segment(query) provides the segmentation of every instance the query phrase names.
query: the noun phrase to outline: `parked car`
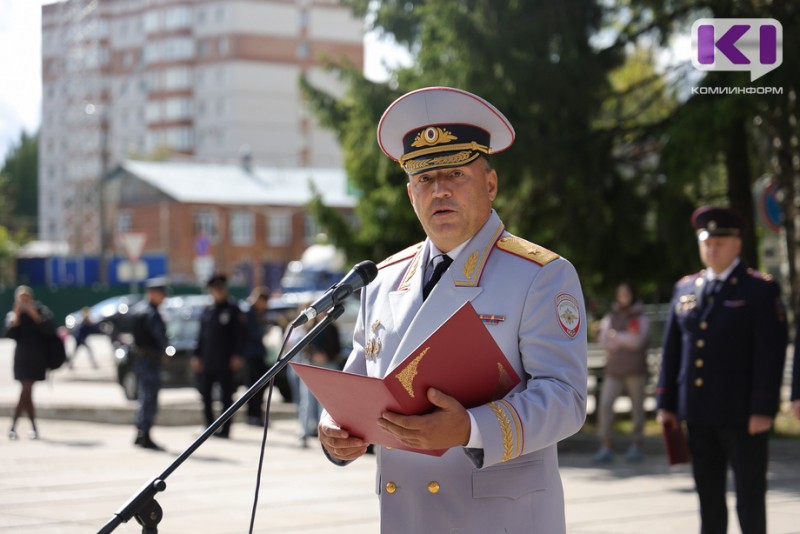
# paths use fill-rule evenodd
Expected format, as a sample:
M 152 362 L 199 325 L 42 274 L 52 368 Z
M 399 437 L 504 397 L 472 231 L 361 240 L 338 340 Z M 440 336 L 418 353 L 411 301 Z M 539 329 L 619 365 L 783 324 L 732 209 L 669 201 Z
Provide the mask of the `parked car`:
M 167 336 L 170 344 L 167 349 L 167 357 L 162 367 L 162 387 L 196 387 L 196 378 L 191 366 L 191 358 L 195 352 L 196 344 L 200 329 L 200 321 L 203 311 L 212 301 L 211 295 L 185 295 L 169 297 L 165 300 L 160 309 L 167 328 Z M 126 397 L 131 400 L 136 399 L 138 392 L 138 381 L 132 366 L 131 355 L 133 343 L 133 338 L 129 331 L 119 334 L 114 353 L 117 366 L 117 377 Z M 291 391 L 286 374 L 282 372 L 275 378 L 275 385 L 285 400 L 292 400 Z M 235 377 L 237 387 L 248 384 L 247 370 L 243 368 Z M 280 305 L 276 305 L 271 309 L 273 313 L 281 313 Z
M 211 301 L 208 295 L 168 297 L 162 305 L 161 311 L 167 327 L 167 336 L 170 344 L 166 351 L 167 357 L 162 366 L 162 387 L 190 387 L 195 385 L 195 375 L 191 368 L 190 359 L 194 352 L 200 325 L 200 318 L 203 308 Z M 117 367 L 117 377 L 126 397 L 131 400 L 136 399 L 138 394 L 138 380 L 132 364 L 133 337 L 128 327 L 116 336 L 114 355 Z
M 142 294 L 126 294 L 107 298 L 89 307 L 89 318 L 97 327 L 100 332 L 113 338 L 118 330 L 126 328 L 125 324 L 133 307 L 144 299 Z M 72 336 L 83 320 L 82 310 L 76 310 L 65 317 L 65 326 L 68 333 Z

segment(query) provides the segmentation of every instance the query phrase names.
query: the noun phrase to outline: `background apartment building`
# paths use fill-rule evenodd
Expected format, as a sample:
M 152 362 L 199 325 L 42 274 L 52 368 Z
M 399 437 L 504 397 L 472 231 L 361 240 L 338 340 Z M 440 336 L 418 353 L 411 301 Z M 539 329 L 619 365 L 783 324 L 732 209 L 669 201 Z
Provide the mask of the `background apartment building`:
M 316 123 L 303 101 L 297 84 L 301 73 L 335 93 L 341 85 L 323 68 L 325 59 L 346 59 L 359 68 L 363 68 L 362 21 L 335 0 L 67 0 L 42 7 L 42 62 L 43 94 L 39 171 L 40 240 L 68 242 L 71 254 L 96 254 L 109 251 L 116 221 L 109 219 L 110 209 L 101 199 L 100 177 L 122 160 L 132 158 L 166 158 L 212 163 L 239 162 L 243 148 L 248 147 L 254 164 L 280 168 L 341 168 L 341 153 L 334 136 Z

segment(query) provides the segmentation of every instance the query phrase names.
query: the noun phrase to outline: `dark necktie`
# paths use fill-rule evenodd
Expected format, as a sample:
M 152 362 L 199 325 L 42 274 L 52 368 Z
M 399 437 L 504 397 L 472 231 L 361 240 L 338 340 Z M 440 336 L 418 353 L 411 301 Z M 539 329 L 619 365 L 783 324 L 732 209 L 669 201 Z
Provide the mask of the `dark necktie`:
M 429 280 L 423 285 L 423 301 L 426 299 L 430 292 L 450 265 L 453 260 L 445 254 L 441 254 L 434 257 L 431 262 L 433 268 Z M 426 270 L 426 274 L 431 271 L 430 267 Z
M 723 281 L 719 279 L 714 279 L 707 282 L 704 288 L 703 294 L 702 305 L 703 308 L 707 307 L 712 302 L 714 297 L 718 291 Z

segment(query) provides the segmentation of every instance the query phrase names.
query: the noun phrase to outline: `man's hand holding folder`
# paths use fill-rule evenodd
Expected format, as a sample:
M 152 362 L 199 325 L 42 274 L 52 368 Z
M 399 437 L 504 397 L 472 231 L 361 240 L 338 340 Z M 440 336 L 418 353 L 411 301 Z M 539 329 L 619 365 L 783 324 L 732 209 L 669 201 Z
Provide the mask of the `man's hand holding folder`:
M 463 418 L 469 418 L 466 409 L 502 398 L 520 382 L 520 378 L 485 327 L 470 303 L 466 303 L 383 379 L 294 363 L 290 364 L 336 422 L 351 437 L 361 438 L 365 442 L 440 456 L 450 447 L 465 444 L 468 436 L 463 436 Z M 448 428 L 430 429 L 436 425 L 452 425 Z M 414 417 L 432 413 L 434 417 Z

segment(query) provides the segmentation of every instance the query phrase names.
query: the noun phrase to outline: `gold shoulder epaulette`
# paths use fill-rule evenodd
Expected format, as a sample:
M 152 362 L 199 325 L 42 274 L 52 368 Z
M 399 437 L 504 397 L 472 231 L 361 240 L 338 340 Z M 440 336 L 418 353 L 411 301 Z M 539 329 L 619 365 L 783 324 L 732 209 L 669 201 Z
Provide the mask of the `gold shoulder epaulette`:
M 560 255 L 545 248 L 515 236 L 507 236 L 499 239 L 496 245 L 500 249 L 528 260 L 543 266 L 559 258 Z
M 769 282 L 773 281 L 773 276 L 767 273 L 763 273 L 754 269 L 748 268 L 746 272 L 753 278 L 760 279 Z
M 398 262 L 411 257 L 415 255 L 420 249 L 423 246 L 424 242 L 420 242 L 405 249 L 388 257 L 378 264 L 376 268 L 380 269 Z

